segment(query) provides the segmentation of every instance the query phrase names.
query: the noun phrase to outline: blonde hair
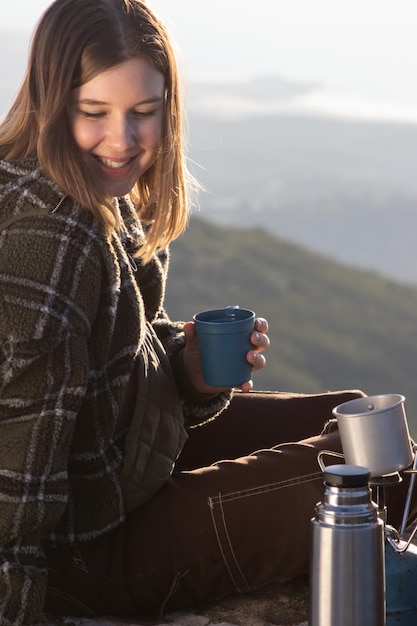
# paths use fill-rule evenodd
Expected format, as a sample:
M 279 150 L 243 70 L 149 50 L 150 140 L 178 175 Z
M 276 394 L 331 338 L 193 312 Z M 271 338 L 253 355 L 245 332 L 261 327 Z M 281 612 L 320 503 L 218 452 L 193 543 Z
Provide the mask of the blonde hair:
M 165 87 L 165 102 L 162 140 L 155 162 L 139 179 L 130 194 L 136 204 L 139 217 L 148 226 L 145 244 L 138 253 L 146 263 L 155 251 L 165 247 L 183 231 L 187 222 L 190 193 L 197 186 L 187 168 L 184 152 L 184 132 L 180 80 L 174 51 L 166 28 L 142 0 L 55 0 L 43 15 L 34 34 L 26 74 L 14 102 L 0 127 L 0 159 L 37 158 L 44 172 L 60 186 L 63 191 L 93 213 L 109 232 L 119 226 L 119 219 L 112 201 L 106 198 L 92 175 L 82 162 L 69 124 L 69 107 L 72 91 L 101 73 L 131 58 L 139 57 L 146 58 L 154 68 L 163 74 Z

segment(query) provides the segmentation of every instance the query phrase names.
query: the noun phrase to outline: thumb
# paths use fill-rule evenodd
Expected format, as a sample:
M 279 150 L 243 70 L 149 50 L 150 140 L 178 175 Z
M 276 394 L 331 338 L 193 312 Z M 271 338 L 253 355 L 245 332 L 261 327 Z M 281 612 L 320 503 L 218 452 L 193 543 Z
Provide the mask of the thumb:
M 197 340 L 194 322 L 190 321 L 184 323 L 183 330 L 186 340 L 186 344 L 188 345 L 192 345 L 195 341 L 195 344 Z

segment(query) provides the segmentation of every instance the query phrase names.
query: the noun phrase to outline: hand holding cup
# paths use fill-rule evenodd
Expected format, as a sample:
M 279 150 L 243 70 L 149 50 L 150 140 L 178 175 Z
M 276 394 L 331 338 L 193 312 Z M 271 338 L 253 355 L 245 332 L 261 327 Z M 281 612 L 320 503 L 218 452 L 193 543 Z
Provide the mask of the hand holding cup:
M 243 391 L 250 391 L 253 386 L 251 378 L 252 372 L 263 368 L 266 362 L 262 352 L 269 347 L 268 324 L 264 318 L 256 318 L 253 311 L 235 306 L 231 306 L 220 309 L 203 311 L 194 315 L 194 322 L 186 322 L 184 329 L 187 343 L 184 353 L 184 363 L 189 378 L 195 389 L 203 393 L 215 393 L 238 386 Z

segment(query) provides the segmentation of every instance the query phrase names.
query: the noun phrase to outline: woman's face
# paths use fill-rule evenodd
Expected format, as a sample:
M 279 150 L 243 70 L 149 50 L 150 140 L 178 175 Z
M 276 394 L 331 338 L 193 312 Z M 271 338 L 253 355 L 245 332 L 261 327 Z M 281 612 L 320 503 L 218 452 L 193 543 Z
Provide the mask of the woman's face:
M 111 197 L 128 194 L 139 178 L 153 163 L 162 138 L 164 103 L 164 78 L 145 58 L 133 58 L 100 74 L 74 91 L 71 113 L 71 126 L 74 139 L 82 152 L 85 160 L 96 174 L 106 196 Z

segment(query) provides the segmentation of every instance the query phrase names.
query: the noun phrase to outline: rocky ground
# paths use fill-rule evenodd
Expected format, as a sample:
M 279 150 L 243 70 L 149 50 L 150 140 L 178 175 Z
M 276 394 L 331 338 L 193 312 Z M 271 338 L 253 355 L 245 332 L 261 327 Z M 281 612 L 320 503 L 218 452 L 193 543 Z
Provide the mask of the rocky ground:
M 204 610 L 193 613 L 175 613 L 166 616 L 162 622 L 154 623 L 131 620 L 122 621 L 108 618 L 98 620 L 66 618 L 63 622 L 66 626 L 307 626 L 308 612 L 308 582 L 307 577 L 300 577 L 290 583 L 274 583 L 254 593 L 245 595 L 233 595 L 211 606 Z

